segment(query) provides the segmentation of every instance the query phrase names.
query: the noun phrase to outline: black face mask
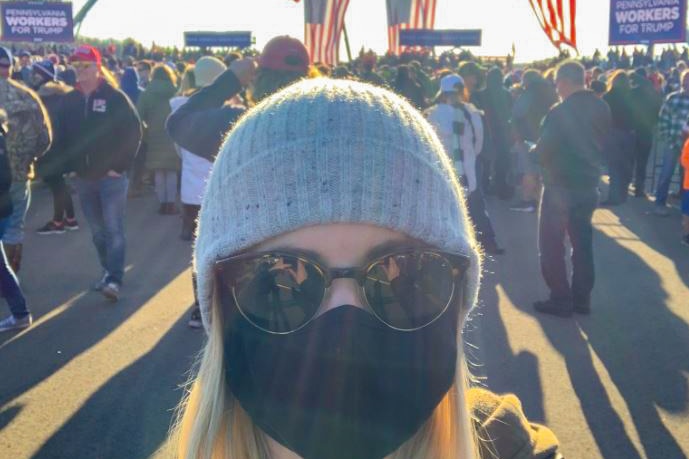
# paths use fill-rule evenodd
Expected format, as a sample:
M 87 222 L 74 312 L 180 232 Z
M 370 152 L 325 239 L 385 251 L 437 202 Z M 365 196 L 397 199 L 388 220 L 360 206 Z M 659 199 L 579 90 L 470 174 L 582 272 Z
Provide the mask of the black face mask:
M 354 306 L 340 306 L 324 314 L 299 331 L 288 335 L 272 335 L 257 329 L 235 311 L 227 322 L 225 333 L 225 354 L 226 376 L 230 390 L 255 424 L 276 441 L 306 459 L 380 459 L 393 452 L 418 431 L 444 397 L 454 381 L 457 352 L 458 305 L 453 305 L 433 324 L 413 332 L 401 332 L 390 329 L 365 310 Z

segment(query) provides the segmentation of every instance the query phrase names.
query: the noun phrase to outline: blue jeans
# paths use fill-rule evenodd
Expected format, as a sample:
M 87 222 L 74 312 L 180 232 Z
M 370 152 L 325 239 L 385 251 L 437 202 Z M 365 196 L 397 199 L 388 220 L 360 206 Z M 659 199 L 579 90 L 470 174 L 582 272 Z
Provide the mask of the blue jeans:
M 125 224 L 125 215 L 128 185 L 128 178 L 124 175 L 120 177 L 111 177 L 107 176 L 100 179 L 76 179 L 75 184 L 84 215 L 91 229 L 93 242 L 96 248 L 101 266 L 107 274 L 105 281 L 122 284 L 123 279 L 126 247 Z
M 5 231 L 2 240 L 5 244 L 23 244 L 25 219 L 30 203 L 31 194 L 30 181 L 25 182 L 16 182 L 11 184 L 10 192 L 13 208 L 13 213 L 7 219 Z
M 667 199 L 670 186 L 681 152 L 679 147 L 665 146 L 663 153 L 663 159 L 662 166 L 656 189 L 656 205 L 662 207 L 666 206 Z
M 14 317 L 18 319 L 26 317 L 29 313 L 25 298 L 14 273 L 7 262 L 2 242 L 0 242 L 0 289 L 9 306 L 11 312 Z M 5 230 L 9 221 L 9 217 L 0 220 L 0 237 L 4 236 Z

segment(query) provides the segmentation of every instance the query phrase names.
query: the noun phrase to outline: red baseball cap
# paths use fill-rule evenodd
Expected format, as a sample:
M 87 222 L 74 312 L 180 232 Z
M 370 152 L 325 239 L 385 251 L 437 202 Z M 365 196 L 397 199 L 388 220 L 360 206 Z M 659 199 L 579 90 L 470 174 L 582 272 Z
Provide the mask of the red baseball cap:
M 259 67 L 265 69 L 294 71 L 306 74 L 308 71 L 310 60 L 308 52 L 305 46 L 300 40 L 287 36 L 279 36 L 270 40 L 265 46 L 259 58 L 258 63 Z
M 100 52 L 95 47 L 88 45 L 80 45 L 75 51 L 73 55 L 70 58 L 70 62 L 95 62 L 98 67 L 100 67 L 102 61 Z

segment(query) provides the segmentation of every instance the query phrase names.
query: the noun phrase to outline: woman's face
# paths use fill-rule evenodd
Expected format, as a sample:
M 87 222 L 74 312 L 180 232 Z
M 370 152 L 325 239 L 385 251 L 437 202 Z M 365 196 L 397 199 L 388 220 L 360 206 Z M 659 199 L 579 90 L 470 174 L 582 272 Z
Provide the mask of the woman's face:
M 398 232 L 380 227 L 363 224 L 335 223 L 302 228 L 267 241 L 261 244 L 256 249 L 257 253 L 278 249 L 290 249 L 305 250 L 317 253 L 329 268 L 343 268 L 360 267 L 367 261 L 369 253 L 383 245 L 410 245 L 412 239 Z M 351 305 L 364 308 L 360 290 L 355 279 L 334 279 L 319 311 L 319 315 L 341 305 Z

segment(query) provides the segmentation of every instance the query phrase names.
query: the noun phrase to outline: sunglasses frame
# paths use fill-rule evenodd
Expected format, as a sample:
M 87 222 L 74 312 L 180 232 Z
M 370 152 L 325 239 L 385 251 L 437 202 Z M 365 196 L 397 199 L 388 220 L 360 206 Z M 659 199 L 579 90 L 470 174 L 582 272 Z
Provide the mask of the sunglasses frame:
M 230 290 L 236 308 L 245 319 L 255 327 L 269 334 L 286 335 L 299 331 L 316 318 L 333 280 L 345 278 L 355 279 L 361 291 L 361 296 L 368 311 L 389 328 L 403 332 L 413 332 L 429 326 L 441 317 L 455 300 L 457 290 L 458 280 L 464 277 L 470 265 L 470 257 L 466 255 L 451 253 L 424 246 L 404 246 L 393 249 L 388 249 L 377 253 L 373 252 L 362 267 L 340 268 L 326 268 L 322 260 L 316 256 L 295 250 L 276 250 L 254 253 L 249 252 L 220 259 L 215 262 L 215 271 L 216 281 L 234 277 L 231 273 L 231 266 L 249 260 L 253 260 L 265 257 L 290 257 L 309 264 L 316 268 L 323 277 L 324 283 L 323 291 L 317 308 L 312 316 L 296 329 L 283 332 L 278 332 L 264 328 L 253 322 L 241 308 L 236 295 L 236 284 L 232 285 L 224 282 L 219 282 Z M 447 303 L 434 319 L 421 326 L 409 329 L 396 327 L 381 318 L 369 302 L 364 284 L 368 272 L 382 260 L 389 257 L 410 253 L 427 253 L 442 257 L 451 264 L 454 278 L 453 288 Z

